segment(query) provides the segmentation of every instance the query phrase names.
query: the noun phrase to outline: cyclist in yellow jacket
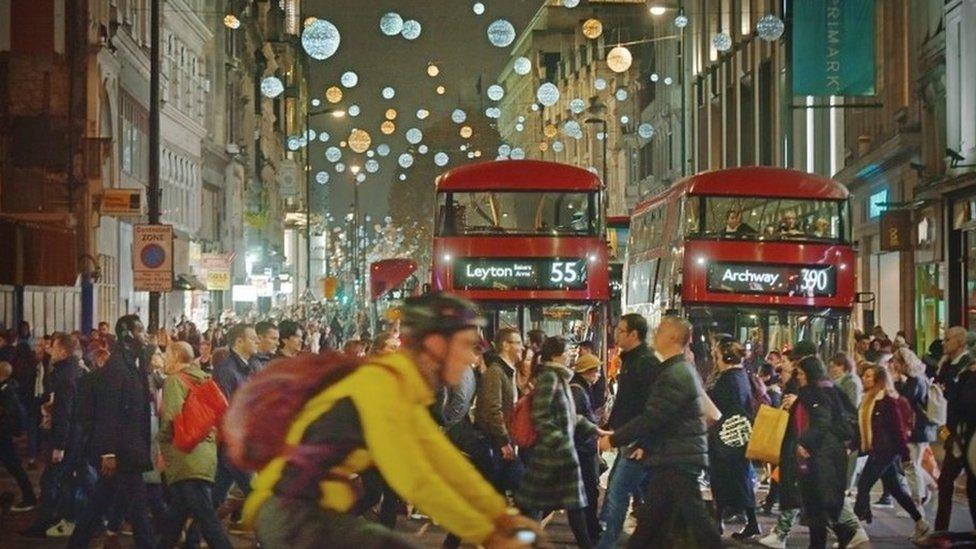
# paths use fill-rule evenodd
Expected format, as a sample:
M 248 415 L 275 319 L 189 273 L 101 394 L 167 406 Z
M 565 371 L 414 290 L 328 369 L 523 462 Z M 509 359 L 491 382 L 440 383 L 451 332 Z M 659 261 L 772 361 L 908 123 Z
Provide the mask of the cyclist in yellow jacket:
M 271 461 L 256 477 L 244 510 L 244 518 L 254 524 L 259 542 L 267 549 L 318 547 L 361 549 L 415 547 L 410 541 L 359 516 L 357 487 L 359 475 L 374 467 L 396 493 L 466 542 L 497 548 L 520 547 L 537 532 L 535 524 L 508 508 L 506 503 L 441 432 L 427 409 L 434 403 L 436 387 L 456 384 L 474 361 L 483 320 L 475 304 L 453 296 L 441 294 L 408 299 L 404 305 L 402 325 L 406 336 L 404 348 L 393 354 L 374 357 L 309 400 L 288 429 L 285 443 L 294 450 Z

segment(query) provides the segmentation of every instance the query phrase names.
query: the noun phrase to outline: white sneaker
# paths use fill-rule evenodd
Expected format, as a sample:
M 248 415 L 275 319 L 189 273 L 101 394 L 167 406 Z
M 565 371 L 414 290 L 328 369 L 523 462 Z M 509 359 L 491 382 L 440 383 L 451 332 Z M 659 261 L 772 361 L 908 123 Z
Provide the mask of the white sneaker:
M 32 503 L 22 501 L 10 507 L 10 512 L 15 513 L 20 513 L 30 511 L 38 507 L 38 503 L 35 501 Z
M 852 549 L 870 541 L 869 537 L 867 533 L 864 528 L 858 528 L 858 529 L 853 538 L 849 542 L 847 546 L 848 548 Z
M 75 523 L 61 519 L 58 523 L 47 529 L 46 533 L 48 537 L 70 537 L 75 529 Z
M 923 518 L 916 522 L 914 533 L 911 539 L 916 540 L 923 538 L 928 535 L 931 531 L 931 525 Z
M 786 536 L 781 536 L 777 532 L 773 531 L 766 536 L 758 540 L 758 543 L 762 546 L 774 549 L 786 549 Z

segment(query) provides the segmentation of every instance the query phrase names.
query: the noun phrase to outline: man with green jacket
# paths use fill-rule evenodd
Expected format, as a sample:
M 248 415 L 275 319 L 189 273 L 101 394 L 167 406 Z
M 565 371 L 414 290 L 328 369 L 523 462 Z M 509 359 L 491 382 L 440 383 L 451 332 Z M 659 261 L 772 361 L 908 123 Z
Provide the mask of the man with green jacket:
M 178 543 L 184 526 L 188 518 L 193 518 L 208 546 L 213 549 L 231 549 L 231 544 L 221 525 L 212 503 L 212 490 L 217 468 L 216 429 L 186 454 L 173 445 L 174 431 L 173 420 L 181 412 L 192 385 L 202 383 L 211 377 L 193 362 L 194 352 L 187 342 L 172 342 L 167 347 L 166 366 L 167 378 L 163 386 L 163 400 L 160 416 L 159 440 L 165 464 L 165 476 L 171 495 L 171 515 L 162 537 L 161 548 L 170 549 Z

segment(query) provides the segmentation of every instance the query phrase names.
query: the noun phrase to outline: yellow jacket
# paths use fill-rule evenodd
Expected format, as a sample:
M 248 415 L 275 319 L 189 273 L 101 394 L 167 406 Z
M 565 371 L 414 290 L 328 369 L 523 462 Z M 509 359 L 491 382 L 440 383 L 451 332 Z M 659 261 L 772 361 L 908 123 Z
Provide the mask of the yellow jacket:
M 493 532 L 495 520 L 506 513 L 506 502 L 442 433 L 427 409 L 435 401 L 434 393 L 408 355 L 402 352 L 373 359 L 342 380 L 321 392 L 307 403 L 289 428 L 286 440 L 290 446 L 298 445 L 310 424 L 331 410 L 337 402 L 350 399 L 358 413 L 365 447 L 349 454 L 340 466 L 331 470 L 332 475 L 350 479 L 374 466 L 395 492 L 467 542 L 481 543 Z M 277 457 L 252 480 L 253 490 L 245 505 L 244 519 L 251 522 L 262 504 L 271 496 L 287 462 L 286 457 Z M 357 501 L 351 483 L 334 480 L 321 480 L 319 489 L 322 508 L 347 513 Z

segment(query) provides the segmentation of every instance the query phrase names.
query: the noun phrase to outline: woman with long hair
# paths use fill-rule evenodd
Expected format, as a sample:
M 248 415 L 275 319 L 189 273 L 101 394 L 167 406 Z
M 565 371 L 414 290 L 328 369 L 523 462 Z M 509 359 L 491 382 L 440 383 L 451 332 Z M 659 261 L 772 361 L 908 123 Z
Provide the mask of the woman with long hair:
M 901 397 L 907 401 L 911 407 L 914 417 L 913 427 L 908 439 L 908 447 L 911 458 L 911 466 L 905 471 L 915 503 L 924 514 L 923 506 L 930 496 L 929 491 L 935 488 L 936 482 L 923 466 L 923 460 L 931 442 L 935 441 L 937 426 L 929 421 L 925 411 L 928 403 L 928 390 L 931 383 L 925 373 L 926 367 L 923 361 L 906 346 L 895 351 L 889 364 L 893 373 L 894 385 Z
M 708 395 L 721 413 L 721 421 L 711 429 L 709 436 L 709 476 L 720 533 L 723 529 L 722 521 L 726 511 L 745 512 L 748 522 L 742 530 L 731 535 L 736 539 L 747 539 L 760 533 L 756 515 L 756 501 L 752 482 L 754 474 L 751 463 L 745 456 L 747 438 L 735 436 L 733 424 L 745 425 L 753 419 L 754 404 L 748 375 L 743 366 L 746 350 L 740 343 L 731 337 L 726 337 L 717 341 L 714 350 L 714 360 L 718 371 L 713 387 L 708 391 Z
M 541 365 L 537 374 L 532 403 L 532 419 L 539 436 L 527 464 L 527 470 L 515 498 L 517 504 L 527 516 L 541 518 L 552 511 L 563 509 L 567 511 L 570 526 L 578 545 L 585 549 L 592 547 L 585 511 L 588 502 L 574 440 L 577 436 L 585 438 L 598 433 L 596 426 L 584 417 L 577 414 L 569 383 L 574 374 L 567 365 L 566 340 L 561 337 L 549 337 L 541 344 Z
M 899 462 L 909 462 L 910 454 L 907 444 L 909 431 L 906 427 L 905 416 L 908 406 L 899 404 L 900 396 L 896 390 L 891 375 L 884 367 L 873 366 L 865 370 L 863 378 L 865 393 L 859 411 L 860 451 L 868 457 L 858 482 L 858 490 L 854 510 L 861 520 L 869 523 L 873 520 L 870 504 L 870 492 L 873 485 L 880 479 L 886 489 L 915 521 L 914 539 L 921 538 L 929 532 L 930 527 L 908 493 L 903 489 L 898 479 L 897 469 Z

